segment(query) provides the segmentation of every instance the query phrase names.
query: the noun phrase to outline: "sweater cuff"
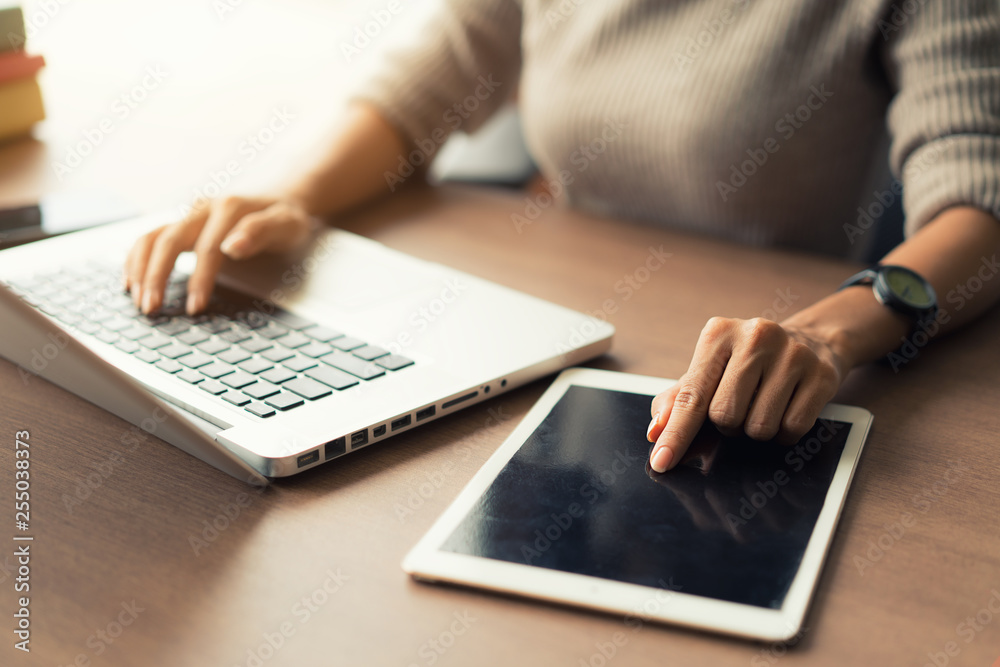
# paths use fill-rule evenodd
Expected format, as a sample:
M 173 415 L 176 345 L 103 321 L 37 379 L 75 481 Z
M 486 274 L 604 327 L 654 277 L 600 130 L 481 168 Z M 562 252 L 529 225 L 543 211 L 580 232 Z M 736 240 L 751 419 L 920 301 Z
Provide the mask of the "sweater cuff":
M 912 153 L 904 163 L 901 178 L 904 187 L 903 200 L 906 238 L 910 236 L 946 209 L 955 206 L 970 206 L 984 210 L 1000 220 L 1000 137 L 988 135 L 952 135 L 928 142 Z

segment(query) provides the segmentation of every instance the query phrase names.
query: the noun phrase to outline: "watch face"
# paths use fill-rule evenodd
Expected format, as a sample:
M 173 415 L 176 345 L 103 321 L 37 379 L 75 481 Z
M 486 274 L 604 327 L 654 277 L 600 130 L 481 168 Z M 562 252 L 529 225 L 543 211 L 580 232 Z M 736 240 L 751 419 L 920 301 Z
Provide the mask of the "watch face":
M 934 297 L 924 280 L 914 273 L 901 267 L 890 267 L 884 273 L 885 280 L 893 295 L 908 305 L 918 309 L 930 308 L 934 302 Z

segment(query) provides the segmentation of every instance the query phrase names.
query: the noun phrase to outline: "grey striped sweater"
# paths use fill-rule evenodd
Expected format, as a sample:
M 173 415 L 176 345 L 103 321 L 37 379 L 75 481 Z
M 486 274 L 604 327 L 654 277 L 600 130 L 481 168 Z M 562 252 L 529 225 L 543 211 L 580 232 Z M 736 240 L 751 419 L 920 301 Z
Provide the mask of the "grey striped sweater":
M 1000 217 L 1000 0 L 619 0 L 432 0 L 440 3 L 430 28 L 408 46 L 391 51 L 356 96 L 372 102 L 406 136 L 409 147 L 429 153 L 454 129 L 473 131 L 516 92 L 529 148 L 546 176 L 576 206 L 589 212 L 704 232 L 751 244 L 788 246 L 844 254 L 864 243 L 867 218 L 902 196 L 908 235 L 952 205 L 974 205 Z M 890 182 L 889 167 L 902 186 Z

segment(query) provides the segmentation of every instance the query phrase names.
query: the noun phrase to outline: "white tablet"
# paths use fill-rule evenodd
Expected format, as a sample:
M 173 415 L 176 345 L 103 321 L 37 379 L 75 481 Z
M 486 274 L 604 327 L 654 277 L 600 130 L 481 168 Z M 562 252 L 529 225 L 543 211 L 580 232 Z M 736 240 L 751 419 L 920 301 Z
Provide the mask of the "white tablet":
M 651 445 L 645 439 L 651 397 L 671 386 L 673 380 L 587 369 L 572 369 L 562 372 L 525 418 L 404 560 L 403 569 L 418 579 L 466 585 L 621 614 L 627 623 L 649 619 L 766 640 L 786 640 L 796 635 L 803 621 L 873 417 L 865 409 L 830 404 L 812 430 L 793 447 L 720 436 L 710 424 L 702 429 L 679 466 L 664 474 L 653 473 L 647 462 Z

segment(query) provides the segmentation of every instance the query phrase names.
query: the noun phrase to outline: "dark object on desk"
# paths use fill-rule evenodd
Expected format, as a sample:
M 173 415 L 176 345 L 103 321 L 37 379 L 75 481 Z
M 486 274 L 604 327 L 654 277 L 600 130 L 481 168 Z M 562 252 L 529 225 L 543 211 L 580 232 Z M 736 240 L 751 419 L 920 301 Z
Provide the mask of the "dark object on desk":
M 49 195 L 38 204 L 0 209 L 0 248 L 9 247 L 107 223 L 115 222 L 136 215 L 136 211 L 126 202 L 107 194 L 75 192 Z

